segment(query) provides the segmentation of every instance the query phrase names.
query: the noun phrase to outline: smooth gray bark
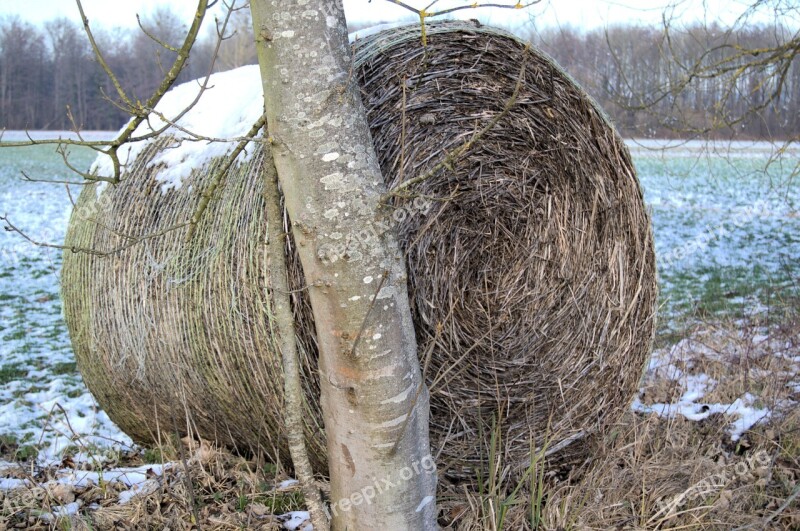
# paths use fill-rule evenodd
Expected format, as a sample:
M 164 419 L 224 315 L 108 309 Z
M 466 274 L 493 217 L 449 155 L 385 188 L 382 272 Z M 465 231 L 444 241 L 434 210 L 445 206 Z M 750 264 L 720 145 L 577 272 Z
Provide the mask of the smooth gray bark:
M 421 376 L 407 294 L 405 268 L 395 237 L 373 228 L 388 223 L 391 212 L 379 204 L 385 188 L 372 144 L 358 89 L 353 78 L 346 26 L 341 0 L 252 0 L 251 5 L 264 87 L 268 126 L 276 166 L 309 291 L 320 349 L 321 402 L 325 423 L 331 482 L 332 529 L 426 530 L 436 528 L 435 472 L 428 441 L 428 393 Z

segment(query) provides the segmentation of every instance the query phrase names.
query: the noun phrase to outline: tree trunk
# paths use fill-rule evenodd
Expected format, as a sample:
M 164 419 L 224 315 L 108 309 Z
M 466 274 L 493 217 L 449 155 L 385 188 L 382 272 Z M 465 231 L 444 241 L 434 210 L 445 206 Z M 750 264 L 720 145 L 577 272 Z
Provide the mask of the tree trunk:
M 428 438 L 428 392 L 421 375 L 407 294 L 405 267 L 394 236 L 374 228 L 388 226 L 390 212 L 379 203 L 385 189 L 358 91 L 351 70 L 351 56 L 341 0 L 252 0 L 251 5 L 273 152 L 312 304 L 320 353 L 321 406 L 324 414 L 331 482 L 332 529 L 426 530 L 436 528 L 435 488 L 436 476 Z

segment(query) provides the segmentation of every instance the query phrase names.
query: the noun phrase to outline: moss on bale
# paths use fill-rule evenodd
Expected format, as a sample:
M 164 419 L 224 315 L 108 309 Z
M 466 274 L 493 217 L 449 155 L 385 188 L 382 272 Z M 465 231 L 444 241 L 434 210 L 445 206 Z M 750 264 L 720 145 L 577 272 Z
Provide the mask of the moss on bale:
M 652 344 L 656 296 L 655 263 L 650 222 L 628 150 L 592 100 L 543 53 L 500 31 L 464 23 L 429 24 L 427 49 L 420 45 L 419 26 L 390 29 L 355 43 L 354 75 L 360 83 L 376 150 L 389 188 L 426 173 L 489 124 L 493 124 L 465 154 L 392 199 L 400 242 L 407 258 L 410 297 L 421 359 L 431 391 L 431 441 L 441 468 L 454 477 L 471 477 L 487 456 L 493 429 L 497 426 L 504 465 L 517 473 L 530 463 L 530 448 L 546 446 L 554 466 L 586 457 L 593 436 L 618 420 L 633 396 Z M 266 242 L 270 230 L 284 230 L 286 220 L 265 220 L 261 176 L 269 157 L 259 144 L 253 157 L 231 171 L 188 246 L 182 230 L 152 238 L 107 257 L 65 253 L 63 276 L 65 311 L 80 370 L 101 406 L 120 427 L 141 443 L 155 440 L 159 429 L 186 431 L 287 462 L 288 454 L 282 433 L 282 385 L 280 359 L 271 337 Z M 161 194 L 156 177 L 159 169 L 147 164 L 173 141 L 164 137 L 144 151 L 128 168 L 123 182 L 99 195 L 92 184 L 82 192 L 70 224 L 67 245 L 107 250 L 188 219 L 212 175 L 214 166 L 195 170 L 182 188 Z M 299 263 L 289 243 L 294 308 L 304 366 L 308 414 L 306 428 L 316 469 L 325 472 L 324 436 L 320 418 L 313 323 Z M 342 259 L 358 259 L 356 238 L 347 245 Z

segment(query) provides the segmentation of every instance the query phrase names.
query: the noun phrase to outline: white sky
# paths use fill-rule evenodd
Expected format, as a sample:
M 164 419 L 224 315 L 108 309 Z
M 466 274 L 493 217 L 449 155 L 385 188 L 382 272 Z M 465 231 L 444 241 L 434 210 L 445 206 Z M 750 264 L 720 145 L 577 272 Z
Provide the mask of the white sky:
M 471 9 L 460 12 L 464 18 L 477 18 L 486 23 L 509 25 L 530 24 L 533 18 L 539 27 L 551 25 L 569 25 L 586 28 L 629 22 L 660 24 L 665 11 L 683 23 L 701 20 L 718 20 L 725 24 L 731 24 L 752 0 L 543 0 L 540 4 L 524 10 L 482 9 Z M 159 6 L 167 6 L 189 22 L 196 6 L 196 0 L 83 0 L 84 8 L 93 26 L 110 28 L 115 26 L 136 27 L 136 13 L 144 16 L 152 12 Z M 79 20 L 77 8 L 72 0 L 0 0 L 0 17 L 17 14 L 23 19 L 37 24 L 61 16 Z M 352 22 L 375 21 L 394 21 L 412 14 L 386 0 L 343 0 L 348 18 Z M 441 0 L 436 7 L 469 4 L 473 1 Z M 423 7 L 432 0 L 406 0 L 414 7 Z M 774 17 L 769 13 L 765 13 L 756 20 L 769 21 Z M 795 26 L 797 20 L 787 22 Z

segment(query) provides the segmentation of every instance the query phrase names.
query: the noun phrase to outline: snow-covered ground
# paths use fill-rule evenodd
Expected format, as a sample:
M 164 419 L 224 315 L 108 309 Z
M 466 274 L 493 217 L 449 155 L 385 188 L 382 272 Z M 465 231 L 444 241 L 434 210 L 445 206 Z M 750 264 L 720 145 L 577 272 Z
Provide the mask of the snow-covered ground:
M 96 452 L 98 447 L 113 445 L 125 447 L 132 444 L 96 405 L 76 369 L 70 342 L 62 316 L 59 290 L 60 252 L 31 245 L 13 232 L 1 231 L 0 240 L 0 439 L 26 449 L 25 453 L 38 452 L 38 460 L 43 463 L 61 459 L 65 450 L 78 461 Z M 61 185 L 21 182 L 21 170 L 36 179 L 63 179 L 64 173 L 59 164 L 60 157 L 50 147 L 6 148 L 0 150 L 0 215 L 7 215 L 10 222 L 22 229 L 35 241 L 62 243 L 71 208 L 69 197 Z M 86 168 L 93 157 L 89 152 L 75 152 L 72 161 Z M 74 187 L 72 193 L 77 195 L 79 189 Z

